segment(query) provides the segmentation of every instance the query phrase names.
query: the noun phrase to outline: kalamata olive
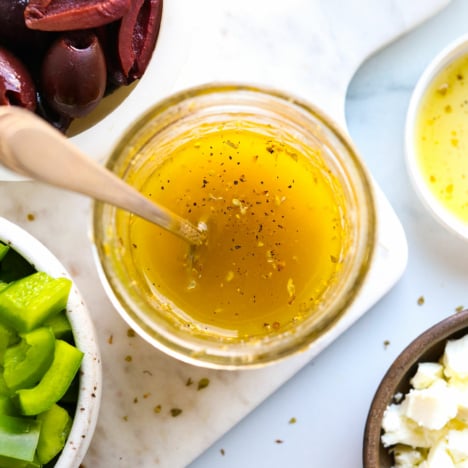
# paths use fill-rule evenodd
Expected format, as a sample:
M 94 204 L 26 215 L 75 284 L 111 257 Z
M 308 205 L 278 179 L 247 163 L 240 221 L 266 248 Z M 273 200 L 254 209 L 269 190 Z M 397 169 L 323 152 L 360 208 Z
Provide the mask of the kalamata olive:
M 88 31 L 70 33 L 62 36 L 52 44 L 46 54 L 42 65 L 41 78 L 41 92 L 48 105 L 58 113 L 72 118 L 81 117 L 93 110 L 103 96 L 106 88 L 106 68 L 104 55 L 100 44 L 95 34 Z
M 58 113 L 49 106 L 42 97 L 41 93 L 37 92 L 37 104 L 36 113 L 43 118 L 54 127 L 63 133 L 67 131 L 73 120 L 72 118 Z
M 39 51 L 44 50 L 51 34 L 43 32 L 30 30 L 25 24 L 24 13 L 25 8 L 29 0 L 0 0 L 0 44 L 16 54 L 20 53 L 25 60 L 27 54 L 32 58 L 37 55 Z
M 162 11 L 162 0 L 133 0 L 129 10 L 119 22 L 115 22 L 98 29 L 97 33 L 105 51 L 106 60 L 108 71 L 108 88 L 124 86 L 129 84 L 143 75 L 151 58 L 159 33 Z
M 128 10 L 133 0 L 29 0 L 28 4 L 25 9 L 25 21 L 27 26 L 32 29 L 36 29 L 44 31 L 57 31 L 80 30 L 98 27 L 120 19 Z
M 28 71 L 21 61 L 5 48 L 0 47 L 0 105 L 17 105 L 25 108 L 34 111 L 36 107 L 36 91 L 34 83 Z
M 99 28 L 95 29 L 99 41 L 103 49 L 106 61 L 107 75 L 107 83 L 106 94 L 110 94 L 116 89 L 127 84 L 127 79 L 123 74 L 118 55 L 118 34 L 120 25 L 120 21 L 114 22 Z
M 162 0 L 133 0 L 130 9 L 122 18 L 118 38 L 118 51 L 123 74 L 127 79 L 128 83 L 141 77 L 146 69 L 154 50 L 159 31 L 162 12 Z

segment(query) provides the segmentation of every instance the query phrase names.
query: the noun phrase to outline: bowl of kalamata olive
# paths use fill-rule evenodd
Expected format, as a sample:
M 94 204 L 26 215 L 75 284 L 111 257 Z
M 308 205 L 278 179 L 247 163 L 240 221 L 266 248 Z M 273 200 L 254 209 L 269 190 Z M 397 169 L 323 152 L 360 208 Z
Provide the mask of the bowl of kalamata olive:
M 163 0 L 0 0 L 0 104 L 6 105 L 10 104 L 22 106 L 39 114 L 59 129 L 65 131 L 74 119 L 86 116 L 98 105 L 104 96 L 141 78 L 149 63 L 158 37 L 162 13 Z
M 197 5 L 180 0 L 165 2 L 161 0 L 0 0 L 0 105 L 18 105 L 37 113 L 72 139 L 75 144 L 95 159 L 104 160 L 124 130 L 150 105 L 171 92 L 186 59 L 193 25 L 190 9 Z M 20 177 L 0 166 L 0 180 L 16 180 Z

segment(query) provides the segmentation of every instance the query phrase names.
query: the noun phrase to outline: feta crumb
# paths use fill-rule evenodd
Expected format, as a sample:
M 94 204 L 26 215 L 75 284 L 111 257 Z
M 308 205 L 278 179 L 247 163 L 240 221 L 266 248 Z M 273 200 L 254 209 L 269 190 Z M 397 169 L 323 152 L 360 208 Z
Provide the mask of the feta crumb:
M 394 461 L 395 463 L 394 468 L 412 468 L 418 465 L 425 460 L 424 459 L 423 454 L 419 450 L 408 447 L 409 446 L 399 444 L 392 450 L 394 457 Z
M 443 379 L 443 368 L 442 364 L 433 362 L 425 362 L 420 364 L 419 362 L 416 374 L 414 376 L 410 381 L 411 385 L 416 389 L 421 389 L 426 388 L 433 384 L 437 379 Z
M 382 427 L 385 432 L 394 432 L 400 428 L 402 424 L 401 420 L 403 416 L 402 406 L 398 404 L 390 404 L 386 409 L 384 413 L 382 423 Z
M 411 447 L 421 447 L 428 448 L 431 446 L 432 440 L 428 438 L 425 429 L 405 416 L 405 407 L 401 404 L 393 404 L 388 407 L 384 414 L 382 426 L 384 432 L 381 438 L 382 443 L 386 448 L 398 444 L 404 444 Z
M 447 446 L 446 442 L 442 439 L 439 443 L 435 444 L 429 451 L 427 459 L 427 468 L 455 468 L 454 463 L 447 450 Z
M 447 449 L 452 458 L 453 458 L 454 462 L 458 463 L 468 459 L 468 428 L 463 430 L 449 430 L 446 437 L 447 445 Z
M 456 416 L 458 408 L 452 389 L 448 387 L 445 381 L 439 379 L 428 388 L 420 389 L 412 389 L 405 399 L 407 403 L 406 410 L 406 416 L 425 428 L 438 430 L 444 427 L 448 421 Z
M 458 340 L 449 340 L 446 345 L 442 359 L 442 363 L 445 367 L 444 372 L 447 377 L 455 377 L 459 379 L 464 379 L 468 378 L 468 334 Z
M 456 398 L 458 406 L 457 419 L 466 424 L 468 424 L 468 384 L 464 383 L 451 379 L 450 384 L 453 388 L 456 394 Z

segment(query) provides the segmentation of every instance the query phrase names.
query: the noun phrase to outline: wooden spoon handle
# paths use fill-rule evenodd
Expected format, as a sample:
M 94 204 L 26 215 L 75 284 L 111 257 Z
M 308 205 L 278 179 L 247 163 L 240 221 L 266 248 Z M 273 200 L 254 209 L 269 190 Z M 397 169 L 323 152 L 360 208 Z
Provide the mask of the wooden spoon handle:
M 203 236 L 192 224 L 149 200 L 132 187 L 80 151 L 62 134 L 36 115 L 19 107 L 7 106 L 0 106 L 0 163 L 19 174 L 65 189 L 86 195 L 134 213 L 182 237 L 191 243 L 200 244 Z

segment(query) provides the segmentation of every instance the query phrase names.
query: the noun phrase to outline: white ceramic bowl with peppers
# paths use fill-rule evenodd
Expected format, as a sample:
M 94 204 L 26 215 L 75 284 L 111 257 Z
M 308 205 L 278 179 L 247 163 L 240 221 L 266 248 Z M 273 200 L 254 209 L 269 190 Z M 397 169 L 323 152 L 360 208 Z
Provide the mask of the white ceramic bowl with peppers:
M 71 427 L 63 448 L 53 459 L 54 467 L 59 468 L 78 468 L 86 453 L 94 432 L 99 411 L 101 390 L 101 359 L 93 324 L 85 304 L 76 287 L 72 281 L 65 308 L 65 314 L 71 328 L 72 340 L 72 345 L 82 353 L 82 358 L 80 367 L 75 376 L 75 387 L 78 391 L 76 399 L 76 407 L 72 402 Z M 43 272 L 53 278 L 64 278 L 71 280 L 70 276 L 57 258 L 40 242 L 20 227 L 0 217 L 0 246 L 4 250 L 5 245 L 18 254 L 38 272 Z M 6 255 L 0 262 L 0 268 L 9 269 L 5 265 Z M 51 363 L 49 369 L 55 364 Z M 49 463 L 43 466 L 51 466 Z

